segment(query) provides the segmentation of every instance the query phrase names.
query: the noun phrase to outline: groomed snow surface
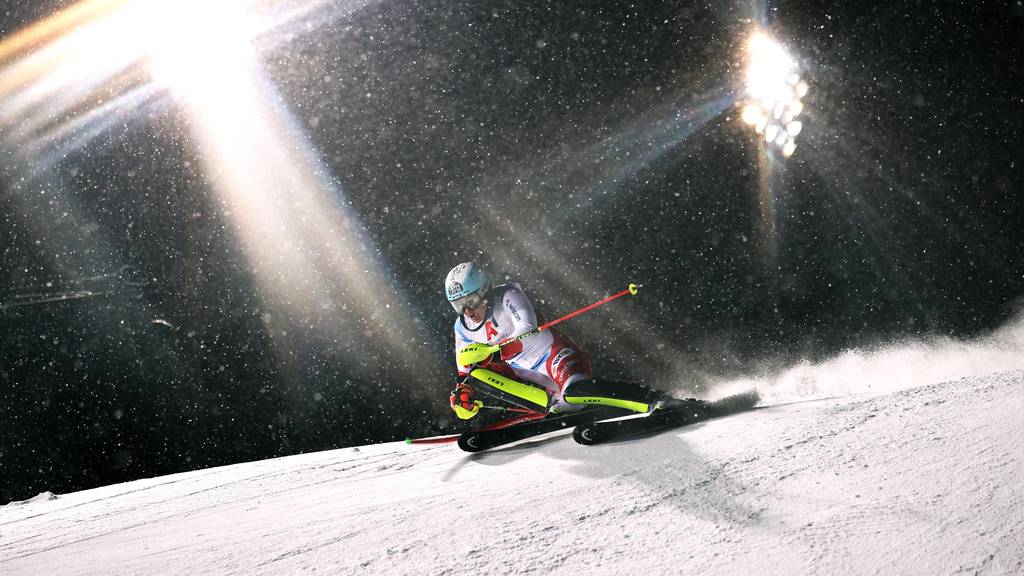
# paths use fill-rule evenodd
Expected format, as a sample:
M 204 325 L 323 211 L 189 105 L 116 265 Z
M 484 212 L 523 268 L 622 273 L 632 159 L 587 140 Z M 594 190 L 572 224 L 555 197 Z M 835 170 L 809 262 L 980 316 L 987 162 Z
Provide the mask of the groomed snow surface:
M 884 379 L 846 396 L 783 402 L 777 391 L 793 384 L 788 377 L 757 383 L 776 394 L 774 405 L 650 437 L 594 447 L 577 446 L 564 432 L 471 456 L 452 445 L 416 446 L 393 443 L 296 456 L 138 481 L 59 496 L 46 495 L 0 508 L 0 575 L 207 574 L 467 574 L 1023 574 L 1024 563 L 1024 371 L 1014 370 L 929 384 L 903 383 L 886 388 Z M 812 397 L 828 390 L 807 374 L 798 379 Z M 831 363 L 818 376 L 838 370 Z

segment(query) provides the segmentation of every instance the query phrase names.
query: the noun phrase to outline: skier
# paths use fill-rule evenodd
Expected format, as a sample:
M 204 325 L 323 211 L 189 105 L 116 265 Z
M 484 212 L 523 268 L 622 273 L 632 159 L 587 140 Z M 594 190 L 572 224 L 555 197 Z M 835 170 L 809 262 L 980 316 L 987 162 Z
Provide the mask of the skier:
M 473 366 L 457 365 L 460 381 L 450 395 L 450 405 L 460 419 L 473 419 L 484 405 L 477 392 L 543 413 L 557 413 L 579 410 L 588 405 L 612 406 L 638 412 L 648 412 L 675 400 L 664 393 L 639 384 L 604 381 L 593 377 L 589 356 L 569 338 L 550 328 L 504 345 L 499 352 Z M 448 301 L 459 315 L 454 324 L 456 354 L 473 343 L 494 345 L 536 330 L 541 323 L 532 304 L 518 283 L 492 286 L 485 270 L 474 262 L 465 262 L 454 267 L 445 278 L 445 290 Z

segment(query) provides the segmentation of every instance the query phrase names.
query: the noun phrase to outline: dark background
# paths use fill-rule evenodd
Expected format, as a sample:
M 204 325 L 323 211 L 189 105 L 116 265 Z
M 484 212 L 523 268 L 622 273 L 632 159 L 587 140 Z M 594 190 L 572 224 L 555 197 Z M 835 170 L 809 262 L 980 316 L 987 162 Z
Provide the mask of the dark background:
M 487 262 L 499 277 L 520 280 L 550 318 L 639 282 L 642 294 L 575 320 L 564 329 L 591 352 L 597 370 L 695 394 L 717 381 L 861 346 L 936 335 L 977 336 L 1008 321 L 1024 288 L 1022 188 L 1024 105 L 1021 2 L 771 3 L 760 17 L 752 5 L 678 2 L 607 3 L 457 2 L 377 3 L 268 49 L 263 63 L 368 233 L 393 281 L 381 291 L 399 292 L 428 345 L 442 358 L 451 354 L 451 313 L 440 286 L 450 266 L 470 258 Z M 303 368 L 285 370 L 274 352 L 241 242 L 217 204 L 177 110 L 164 105 L 117 126 L 60 162 L 41 183 L 23 179 L 31 168 L 5 150 L 0 181 L 0 479 L 0 502 L 221 464 L 457 430 L 446 405 L 453 374 L 430 363 L 411 379 L 408 358 L 382 356 L 368 368 L 344 353 L 346 343 L 297 338 Z M 811 86 L 797 152 L 790 160 L 768 160 L 731 106 L 699 123 L 701 106 L 742 88 L 742 44 L 758 19 L 791 48 Z M 59 4 L 7 7 L 0 28 L 5 36 L 58 8 Z M 61 302 L 37 302 L 61 293 L 83 296 Z M 353 341 L 367 338 L 364 324 L 346 333 Z

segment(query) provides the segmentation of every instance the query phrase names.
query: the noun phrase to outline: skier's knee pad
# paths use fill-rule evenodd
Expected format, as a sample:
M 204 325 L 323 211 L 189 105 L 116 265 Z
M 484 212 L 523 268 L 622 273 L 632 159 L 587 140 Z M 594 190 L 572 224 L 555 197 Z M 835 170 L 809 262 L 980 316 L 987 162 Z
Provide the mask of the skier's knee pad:
M 646 403 L 655 401 L 661 396 L 660 392 L 644 385 L 627 382 L 619 382 L 600 379 L 590 379 L 586 380 L 579 380 L 568 385 L 563 392 L 563 396 L 597 396 L 618 399 L 626 399 Z
M 574 381 L 563 390 L 563 399 L 567 402 L 573 404 L 593 404 L 618 407 L 637 412 L 646 412 L 650 410 L 650 405 L 660 397 L 660 393 L 646 386 L 633 383 L 625 383 L 594 379 Z
M 472 378 L 481 384 L 478 388 L 484 394 L 524 407 L 534 410 L 547 410 L 549 403 L 549 397 L 547 391 L 537 386 L 522 382 L 488 369 L 478 368 L 471 371 Z

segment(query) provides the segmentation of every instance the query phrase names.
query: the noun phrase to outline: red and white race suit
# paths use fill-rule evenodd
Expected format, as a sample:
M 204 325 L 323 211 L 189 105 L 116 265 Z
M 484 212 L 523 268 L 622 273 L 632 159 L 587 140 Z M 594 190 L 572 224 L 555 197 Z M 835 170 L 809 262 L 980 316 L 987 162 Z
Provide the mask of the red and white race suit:
M 492 362 L 485 367 L 524 381 L 528 381 L 547 389 L 552 399 L 552 411 L 564 411 L 581 408 L 562 401 L 562 392 L 571 382 L 592 378 L 590 358 L 569 338 L 551 328 L 501 347 L 501 363 Z M 534 307 L 517 282 L 495 287 L 488 295 L 489 301 L 486 317 L 482 323 L 471 327 L 462 314 L 457 318 L 454 325 L 456 353 L 473 342 L 493 345 L 536 329 L 540 324 Z M 458 370 L 461 376 L 468 374 L 470 368 L 459 365 Z

